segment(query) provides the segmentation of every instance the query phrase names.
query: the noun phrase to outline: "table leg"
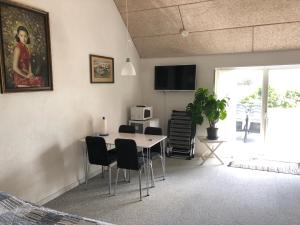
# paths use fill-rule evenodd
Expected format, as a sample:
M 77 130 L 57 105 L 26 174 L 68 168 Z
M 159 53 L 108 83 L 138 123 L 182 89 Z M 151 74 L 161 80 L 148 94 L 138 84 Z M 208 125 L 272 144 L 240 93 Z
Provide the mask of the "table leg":
M 215 152 L 217 149 L 221 144 L 220 142 L 217 147 L 216 147 L 212 153 L 221 163 L 222 164 L 224 165 L 224 162 L 219 158 L 217 154 L 215 154 Z
M 214 149 L 214 147 L 210 148 L 207 143 L 204 143 L 206 146 L 211 152 L 208 157 L 208 158 L 212 155 L 214 155 L 223 165 L 224 163 L 219 157 L 219 155 L 218 157 L 216 153 L 215 155 L 215 151 L 221 146 L 222 142 L 221 142 L 219 143 L 218 144 Z
M 150 166 L 149 164 L 150 160 L 149 162 L 150 155 L 149 157 L 150 153 L 149 154 L 150 150 L 149 148 L 146 148 L 147 155 L 146 158 L 147 158 L 146 163 L 146 172 L 145 170 L 146 176 L 146 184 L 147 192 L 147 196 L 149 196 L 149 182 Z
M 165 180 L 166 173 L 165 168 L 165 141 L 164 139 L 161 143 L 160 141 L 161 151 L 163 165 L 162 170 L 163 168 L 163 180 Z
M 208 148 L 211 153 L 207 156 L 206 160 L 205 158 L 204 161 L 200 164 L 203 165 L 207 159 L 212 155 L 213 155 L 222 163 L 220 164 L 224 164 L 224 163 L 215 153 L 215 151 L 219 148 L 222 143 L 221 141 L 216 147 L 211 146 L 213 147 L 211 147 L 206 143 L 203 144 Z M 203 159 L 202 155 L 201 158 Z
M 207 159 L 208 158 L 204 158 L 203 154 L 205 153 L 201 154 L 200 157 L 202 159 L 202 163 L 199 165 L 203 165 L 204 163 Z
M 203 156 L 204 153 L 200 155 L 201 160 L 202 158 L 202 163 L 201 161 L 200 166 L 204 165 L 204 164 L 208 158 L 209 157 L 205 158 Z
M 147 171 L 146 185 L 147 189 L 147 196 L 149 196 L 149 181 L 150 167 L 149 162 L 150 164 L 150 148 L 147 148 L 147 163 L 146 161 L 147 165 L 146 169 Z

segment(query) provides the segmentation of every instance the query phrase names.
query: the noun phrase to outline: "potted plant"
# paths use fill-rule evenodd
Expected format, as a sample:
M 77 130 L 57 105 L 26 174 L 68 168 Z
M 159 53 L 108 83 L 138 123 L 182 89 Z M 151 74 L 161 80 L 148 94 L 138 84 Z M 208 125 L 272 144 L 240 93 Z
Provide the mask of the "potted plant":
M 216 123 L 220 120 L 224 120 L 227 116 L 226 108 L 227 104 L 227 100 L 225 99 L 217 99 L 215 95 L 213 94 L 212 94 L 208 96 L 204 111 L 204 113 L 208 120 L 210 125 L 207 129 L 207 138 L 212 140 L 216 140 L 218 138 L 217 134 L 218 128 L 216 127 Z
M 204 118 L 204 115 L 208 120 L 210 126 L 207 129 L 207 138 L 212 140 L 216 140 L 218 137 L 217 133 L 218 129 L 216 126 L 216 124 L 220 119 L 223 120 L 225 119 L 227 115 L 226 108 L 227 104 L 227 100 L 225 98 L 223 99 L 217 99 L 215 95 L 216 94 L 210 94 L 208 90 L 209 89 L 199 88 L 195 93 L 195 98 L 193 102 L 194 103 L 189 103 L 186 108 L 186 111 L 190 113 L 192 118 L 192 121 L 200 126 L 203 122 Z
M 204 111 L 207 100 L 208 99 L 209 93 L 208 89 L 206 89 L 200 88 L 196 90 L 195 95 L 194 101 L 186 106 L 186 112 L 187 112 L 191 115 L 192 121 L 195 124 L 200 125 L 203 123 L 204 117 Z

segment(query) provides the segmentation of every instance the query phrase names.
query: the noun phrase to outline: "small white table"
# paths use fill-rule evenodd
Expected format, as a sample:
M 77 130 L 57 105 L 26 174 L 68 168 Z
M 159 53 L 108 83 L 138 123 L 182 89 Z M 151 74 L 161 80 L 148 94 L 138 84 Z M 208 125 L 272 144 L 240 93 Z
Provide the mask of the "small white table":
M 204 153 L 200 155 L 201 159 L 202 159 L 202 163 L 199 165 L 203 165 L 207 160 L 209 158 L 213 155 L 220 161 L 223 166 L 224 163 L 215 152 L 226 140 L 222 139 L 212 140 L 206 138 L 208 137 L 201 136 L 197 136 L 198 140 L 204 144 L 210 152 L 210 153 L 205 159 L 204 155 L 203 157 Z
M 102 136 L 105 140 L 106 144 L 113 145 L 115 144 L 115 139 L 119 138 L 124 139 L 131 139 L 135 141 L 137 146 L 137 147 L 146 148 L 147 150 L 147 178 L 146 182 L 147 188 L 147 195 L 149 195 L 149 180 L 150 168 L 149 164 L 150 158 L 150 148 L 159 143 L 163 144 L 162 145 L 161 147 L 162 151 L 163 161 L 163 168 L 164 178 L 165 176 L 165 145 L 164 141 L 167 137 L 168 136 L 160 135 L 152 135 L 136 133 L 135 134 L 129 133 L 111 133 L 107 136 Z M 85 138 L 83 138 L 79 140 L 83 143 L 85 162 L 85 179 L 87 183 L 88 163 L 88 156 L 86 147 Z M 94 136 L 96 135 L 91 135 Z

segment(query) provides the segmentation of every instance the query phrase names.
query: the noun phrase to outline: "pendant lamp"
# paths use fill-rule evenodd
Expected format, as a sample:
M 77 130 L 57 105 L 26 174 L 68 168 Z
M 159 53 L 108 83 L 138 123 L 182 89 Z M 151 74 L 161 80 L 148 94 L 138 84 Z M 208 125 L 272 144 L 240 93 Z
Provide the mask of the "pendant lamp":
M 122 69 L 121 74 L 123 76 L 135 76 L 136 74 L 136 72 L 133 64 L 128 56 L 126 59 L 126 61 Z M 129 55 L 128 46 L 129 39 L 128 36 L 129 29 L 128 16 L 128 9 L 127 0 L 126 1 L 126 25 L 127 29 L 126 34 L 126 41 L 127 51 L 127 55 Z

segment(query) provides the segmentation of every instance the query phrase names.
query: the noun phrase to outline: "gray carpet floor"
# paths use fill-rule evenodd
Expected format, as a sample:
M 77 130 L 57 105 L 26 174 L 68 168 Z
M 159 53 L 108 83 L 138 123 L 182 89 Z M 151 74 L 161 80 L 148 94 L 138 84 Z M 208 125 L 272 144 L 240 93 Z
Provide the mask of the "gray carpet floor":
M 203 166 L 198 165 L 202 162 L 195 159 L 191 160 L 167 159 L 167 180 L 156 179 L 156 186 L 150 189 L 150 195 L 139 202 L 138 181 L 137 173 L 132 174 L 131 184 L 120 181 L 115 196 L 107 196 L 107 174 L 104 180 L 100 175 L 90 179 L 87 187 L 81 185 L 46 204 L 47 207 L 75 214 L 121 225 L 249 225 L 300 225 L 300 176 L 274 173 L 270 172 L 250 170 L 220 166 L 215 159 L 211 159 Z M 159 160 L 154 165 L 156 177 L 162 174 Z M 143 196 L 147 191 L 143 190 Z M 119 176 L 122 181 L 123 176 Z

